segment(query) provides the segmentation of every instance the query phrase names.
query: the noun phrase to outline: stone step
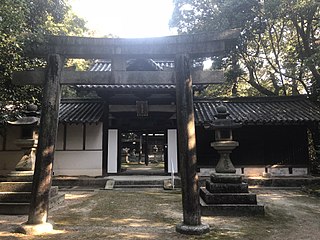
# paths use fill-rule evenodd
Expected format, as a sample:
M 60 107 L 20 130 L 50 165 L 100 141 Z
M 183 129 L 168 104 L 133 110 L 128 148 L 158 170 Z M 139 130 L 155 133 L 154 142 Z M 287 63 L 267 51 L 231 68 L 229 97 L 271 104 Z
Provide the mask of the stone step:
M 213 183 L 207 180 L 206 183 L 206 189 L 211 193 L 248 193 L 248 184 L 246 183 Z
M 31 192 L 1 192 L 0 195 L 0 203 L 20 203 L 29 202 L 31 198 Z
M 163 185 L 163 180 L 115 180 L 115 185 L 120 185 L 118 186 L 123 185 Z
M 256 194 L 248 193 L 211 193 L 206 189 L 202 187 L 200 190 L 200 195 L 203 200 L 208 204 L 257 204 L 257 199 Z
M 32 188 L 32 182 L 0 182 L 0 192 L 31 192 Z
M 204 216 L 247 216 L 260 215 L 264 215 L 264 206 L 259 204 L 206 204 L 202 198 L 200 198 L 201 211 L 201 215 Z
M 68 188 L 75 186 L 79 187 L 94 188 L 102 188 L 105 186 L 107 179 L 103 178 L 92 178 L 86 177 L 82 178 L 74 177 L 55 177 L 57 178 L 53 178 L 53 182 L 52 184 L 56 186 Z
M 164 184 L 164 180 L 115 180 L 114 187 L 115 188 L 163 188 Z
M 210 178 L 211 182 L 216 183 L 233 183 L 237 184 L 238 183 L 242 183 L 242 175 L 232 174 L 225 174 L 213 173 L 215 174 L 211 174 Z
M 0 203 L 0 214 L 7 215 L 27 215 L 29 210 L 29 203 L 13 203 L 3 202 L 5 203 Z
M 10 202 L 0 202 L 0 214 L 7 215 L 27 215 L 29 211 L 29 205 L 31 205 L 27 202 L 18 202 L 20 203 L 14 202 L 16 203 Z M 50 198 L 49 203 L 49 207 L 51 208 L 64 201 L 65 194 L 58 194 L 53 197 Z
M 5 203 L 3 202 L 12 203 L 18 203 L 29 202 L 31 198 L 31 192 L 27 191 L 29 192 L 0 192 L 0 203 Z M 53 197 L 57 195 L 58 193 L 58 188 L 57 186 L 53 186 L 50 190 L 50 196 Z
M 163 188 L 163 184 L 161 185 L 149 185 L 151 184 L 146 185 L 140 184 L 135 184 L 123 185 L 125 184 L 118 185 L 116 184 L 115 183 L 114 188 Z

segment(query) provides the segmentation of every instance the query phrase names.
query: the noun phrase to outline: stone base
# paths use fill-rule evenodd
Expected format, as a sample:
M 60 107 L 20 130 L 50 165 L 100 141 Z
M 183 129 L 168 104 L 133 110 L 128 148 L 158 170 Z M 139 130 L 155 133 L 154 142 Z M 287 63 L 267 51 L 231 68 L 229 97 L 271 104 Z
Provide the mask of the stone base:
M 224 215 L 234 216 L 245 215 L 264 215 L 264 206 L 257 204 L 256 194 L 250 194 L 248 190 L 248 184 L 242 182 L 242 176 L 234 174 L 222 174 L 216 173 L 211 175 L 210 180 L 206 180 L 206 188 L 201 187 L 200 192 L 200 196 L 201 214 L 205 216 Z
M 204 200 L 200 198 L 201 214 L 203 216 L 261 216 L 265 215 L 264 206 L 260 204 L 206 204 Z
M 189 235 L 200 235 L 205 234 L 210 232 L 210 228 L 208 224 L 203 224 L 194 226 L 188 225 L 183 224 L 185 223 L 181 223 L 176 225 L 176 231 L 179 233 Z
M 19 227 L 17 228 L 15 232 L 24 234 L 29 235 L 39 235 L 53 232 L 53 226 L 52 224 L 47 222 L 48 223 L 36 224 L 26 224 L 28 223 L 23 224 Z
M 256 194 L 248 193 L 211 193 L 205 188 L 201 187 L 200 191 L 200 195 L 203 200 L 208 204 L 226 204 L 224 203 L 233 204 L 257 204 L 257 201 Z
M 34 171 L 12 171 L 6 175 L 6 181 L 11 182 L 32 182 L 33 180 Z
M 12 171 L 6 175 L 9 177 L 22 177 L 31 176 L 31 178 L 34 174 L 34 171 L 21 171 L 15 170 L 17 171 Z
M 164 181 L 164 185 L 163 186 L 164 190 L 173 190 L 174 189 L 174 185 L 172 184 L 172 180 L 171 179 L 167 179 L 165 180 Z

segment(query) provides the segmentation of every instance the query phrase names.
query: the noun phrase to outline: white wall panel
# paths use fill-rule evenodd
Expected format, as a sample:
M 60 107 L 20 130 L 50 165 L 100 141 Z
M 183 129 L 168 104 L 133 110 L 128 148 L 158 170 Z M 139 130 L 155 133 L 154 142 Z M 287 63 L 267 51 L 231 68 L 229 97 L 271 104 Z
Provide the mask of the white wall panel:
M 63 150 L 64 140 L 64 124 L 59 124 L 58 127 L 58 132 L 56 144 L 56 150 Z
M 174 173 L 178 172 L 178 161 L 177 142 L 177 130 L 175 129 L 168 129 L 168 168 L 168 172 L 170 173 L 174 172 Z
M 108 173 L 117 173 L 117 164 L 118 146 L 118 130 L 116 129 L 109 129 L 108 132 L 108 168 Z
M 83 125 L 81 124 L 74 125 L 74 124 L 69 125 L 68 123 L 67 127 L 66 138 L 66 150 L 82 150 L 83 148 Z
M 86 150 L 101 150 L 102 148 L 102 136 L 103 130 L 102 123 L 97 123 L 99 124 L 87 124 L 86 127 L 86 142 L 85 146 Z
M 77 175 L 98 176 L 102 176 L 102 151 L 55 151 L 55 158 L 53 166 L 54 175 Z

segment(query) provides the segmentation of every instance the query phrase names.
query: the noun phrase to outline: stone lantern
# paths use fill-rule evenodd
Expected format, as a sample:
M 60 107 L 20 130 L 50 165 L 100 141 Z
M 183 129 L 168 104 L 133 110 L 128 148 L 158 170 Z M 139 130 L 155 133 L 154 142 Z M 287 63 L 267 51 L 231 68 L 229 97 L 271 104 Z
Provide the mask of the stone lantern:
M 219 105 L 221 106 L 216 107 L 217 114 L 215 116 L 217 119 L 205 125 L 206 128 L 215 129 L 215 141 L 211 143 L 211 146 L 218 151 L 220 158 L 216 168 L 216 173 L 210 174 L 210 179 L 206 180 L 206 186 L 200 188 L 200 195 L 201 213 L 205 216 L 230 215 L 235 215 L 239 216 L 244 215 L 264 215 L 264 206 L 257 203 L 257 199 L 255 194 L 249 193 L 247 183 L 243 182 L 242 175 L 237 175 L 236 170 L 233 165 L 230 158 L 231 152 L 240 144 L 236 141 L 233 141 L 232 133 L 232 129 L 241 126 L 232 120 L 227 118 L 229 115 L 225 106 Z
M 235 123 L 232 119 L 227 119 L 229 114 L 225 106 L 221 105 L 216 108 L 217 113 L 215 116 L 217 119 L 207 124 L 207 128 L 215 130 L 215 141 L 211 143 L 211 147 L 218 151 L 220 157 L 215 169 L 217 173 L 236 173 L 236 170 L 231 161 L 230 156 L 231 152 L 240 144 L 237 141 L 233 141 L 232 130 L 234 128 L 240 127 L 240 124 Z
M 37 112 L 37 106 L 33 104 L 29 104 L 24 112 L 24 117 L 12 122 L 8 122 L 9 124 L 21 127 L 21 131 L 20 138 L 15 141 L 15 144 L 23 150 L 23 155 L 15 167 L 15 171 L 23 171 L 24 173 L 28 173 L 33 174 L 35 163 L 35 154 L 38 141 L 38 127 L 40 118 L 39 117 L 39 112 Z

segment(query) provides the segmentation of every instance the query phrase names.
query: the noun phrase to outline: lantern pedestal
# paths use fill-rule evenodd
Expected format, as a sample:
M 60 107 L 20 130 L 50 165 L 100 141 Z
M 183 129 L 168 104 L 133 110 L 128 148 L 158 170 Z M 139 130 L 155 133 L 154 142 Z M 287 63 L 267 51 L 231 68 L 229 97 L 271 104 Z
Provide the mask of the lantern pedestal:
M 35 162 L 35 155 L 37 144 L 37 140 L 33 139 L 19 139 L 16 141 L 16 145 L 22 149 L 23 149 L 24 153 L 23 155 L 15 167 L 15 170 L 18 171 L 32 171 L 34 170 Z
M 242 176 L 235 174 L 222 173 L 220 174 L 211 174 L 210 179 L 206 181 L 206 187 L 202 187 L 200 190 L 200 196 L 201 212 L 203 216 L 215 216 L 219 215 L 228 216 L 235 216 L 258 215 L 264 215 L 264 206 L 257 203 L 257 199 L 256 194 L 248 193 L 248 184 L 242 181 Z
M 215 168 L 216 172 L 219 173 L 236 173 L 236 170 L 231 161 L 230 156 L 231 152 L 238 146 L 239 146 L 239 143 L 235 141 L 218 141 L 216 142 L 211 143 L 211 147 L 212 147 L 219 152 L 220 158 L 218 163 Z

